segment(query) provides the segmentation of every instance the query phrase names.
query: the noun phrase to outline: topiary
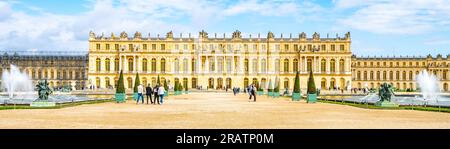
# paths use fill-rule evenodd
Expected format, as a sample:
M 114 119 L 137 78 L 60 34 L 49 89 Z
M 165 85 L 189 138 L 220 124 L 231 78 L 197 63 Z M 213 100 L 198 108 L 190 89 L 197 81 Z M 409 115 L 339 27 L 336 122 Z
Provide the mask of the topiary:
M 316 88 L 314 80 L 314 78 L 312 70 L 310 72 L 308 83 L 307 93 L 310 94 L 316 94 Z
M 138 91 L 138 87 L 140 84 L 139 75 L 137 72 L 136 74 L 134 88 L 134 93 L 137 93 Z
M 299 77 L 299 73 L 297 70 L 296 75 L 294 82 L 295 83 L 294 86 L 294 91 L 292 92 L 296 93 L 300 93 L 301 92 L 300 89 L 300 82 Z
M 116 93 L 125 93 L 124 81 L 123 74 L 122 70 L 121 69 L 120 73 L 116 89 Z

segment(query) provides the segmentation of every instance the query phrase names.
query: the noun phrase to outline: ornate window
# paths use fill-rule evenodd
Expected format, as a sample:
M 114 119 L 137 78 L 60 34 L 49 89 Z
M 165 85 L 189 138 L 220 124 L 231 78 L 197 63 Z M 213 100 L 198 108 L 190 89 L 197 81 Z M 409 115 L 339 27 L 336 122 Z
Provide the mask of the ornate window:
M 298 70 L 298 61 L 299 60 L 295 59 L 293 61 L 293 71 L 296 73 Z
M 308 72 L 312 70 L 312 60 L 311 59 L 307 59 L 307 70 Z
M 161 73 L 165 73 L 165 69 L 166 71 L 165 67 L 166 68 L 165 64 L 166 66 L 166 61 L 163 57 L 161 60 Z
M 278 73 L 280 72 L 280 60 L 278 59 L 276 59 L 275 62 L 274 66 L 275 64 L 275 72 Z
M 154 58 L 152 58 L 151 63 L 151 68 L 152 72 L 156 72 L 156 59 Z
M 251 70 L 255 73 L 259 72 L 258 71 L 257 66 L 258 62 L 257 64 L 257 59 L 253 59 L 252 66 L 253 70 Z
M 129 58 L 128 61 L 128 71 L 133 71 L 134 69 L 133 70 L 134 64 L 133 60 L 134 62 L 133 58 Z
M 344 59 L 341 59 L 339 63 L 339 71 L 342 73 L 346 72 L 345 71 L 345 63 Z
M 331 59 L 330 64 L 330 70 L 331 72 L 335 72 L 335 60 L 333 59 Z
M 148 68 L 147 65 L 148 67 L 148 62 L 146 58 L 144 58 L 142 64 L 142 69 L 145 73 L 148 69 L 146 68 Z
M 110 71 L 110 59 L 108 58 L 106 58 L 105 63 L 105 67 L 106 71 Z
M 174 61 L 174 68 L 175 70 L 174 69 L 175 73 L 179 73 L 179 60 L 176 58 Z
M 116 58 L 114 64 L 114 69 L 115 71 L 119 71 L 119 60 L 120 59 Z
M 327 60 L 323 59 L 321 61 L 321 71 L 322 73 L 326 72 L 326 61 Z
M 96 61 L 96 71 L 100 71 L 101 69 L 101 62 L 100 58 L 97 58 Z
M 267 72 L 266 68 L 267 68 L 266 64 L 267 66 L 266 61 L 266 59 L 261 59 L 261 71 L 262 73 L 266 73 Z
M 105 79 L 105 87 L 108 88 L 109 88 L 110 84 L 110 80 L 107 76 Z
M 290 60 L 286 59 L 284 61 L 284 72 L 287 72 L 285 73 L 289 72 L 289 61 Z
M 186 57 L 183 61 L 183 71 L 186 73 L 188 73 L 188 60 Z M 186 87 L 187 87 L 187 86 L 186 85 Z
M 245 59 L 244 62 L 244 67 L 245 73 L 248 73 L 249 69 L 248 66 L 249 68 L 249 64 L 248 59 Z

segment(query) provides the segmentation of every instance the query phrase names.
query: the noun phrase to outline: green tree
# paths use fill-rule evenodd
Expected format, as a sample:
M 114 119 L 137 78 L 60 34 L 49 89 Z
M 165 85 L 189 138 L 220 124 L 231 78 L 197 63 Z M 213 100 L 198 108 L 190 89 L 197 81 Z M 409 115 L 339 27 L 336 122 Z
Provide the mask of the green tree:
M 168 91 L 168 87 L 167 82 L 168 81 L 164 80 L 164 88 L 167 92 Z
M 268 88 L 268 92 L 272 92 L 273 90 L 272 82 L 270 78 Z
M 161 85 L 160 78 L 158 74 L 157 81 L 157 85 Z
M 310 72 L 308 83 L 307 93 L 310 94 L 316 94 L 316 88 L 314 80 L 314 78 L 312 70 Z
M 294 87 L 294 91 L 292 92 L 296 93 L 300 93 L 301 92 L 300 89 L 300 82 L 299 77 L 299 73 L 297 70 L 295 80 L 294 84 L 295 82 Z
M 116 93 L 125 93 L 124 81 L 122 69 L 120 72 L 118 83 L 116 89 Z
M 275 84 L 274 82 L 275 86 L 274 91 L 275 93 L 279 93 L 279 85 L 280 87 L 279 82 L 278 76 L 275 80 Z
M 134 88 L 134 93 L 137 93 L 138 91 L 138 87 L 140 84 L 139 74 L 137 72 L 136 74 Z

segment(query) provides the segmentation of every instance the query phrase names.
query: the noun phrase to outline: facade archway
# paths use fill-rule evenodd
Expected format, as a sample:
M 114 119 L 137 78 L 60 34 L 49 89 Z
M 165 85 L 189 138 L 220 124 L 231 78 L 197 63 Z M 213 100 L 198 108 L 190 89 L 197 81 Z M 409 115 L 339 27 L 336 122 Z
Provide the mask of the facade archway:
M 444 83 L 443 86 L 443 90 L 447 92 L 448 90 L 449 92 L 449 88 L 447 83 Z
M 227 78 L 226 81 L 226 86 L 227 88 L 231 88 L 232 84 L 232 79 L 231 78 Z
M 214 78 L 209 78 L 208 81 L 208 88 L 213 89 L 214 87 Z
M 331 78 L 330 83 L 330 89 L 335 89 L 336 87 L 336 83 L 335 85 L 336 80 L 333 78 Z
M 323 78 L 321 80 L 321 89 L 326 89 L 326 80 L 327 79 Z
M 217 89 L 222 89 L 223 87 L 223 79 L 221 78 L 217 78 Z

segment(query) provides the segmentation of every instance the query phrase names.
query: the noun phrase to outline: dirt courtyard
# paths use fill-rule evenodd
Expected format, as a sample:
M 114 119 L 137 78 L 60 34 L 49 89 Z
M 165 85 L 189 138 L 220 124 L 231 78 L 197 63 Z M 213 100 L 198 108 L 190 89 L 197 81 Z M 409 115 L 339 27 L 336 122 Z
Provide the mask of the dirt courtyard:
M 299 102 L 293 102 L 286 98 L 269 98 L 265 96 L 257 96 L 257 102 L 248 102 L 248 96 L 242 94 L 234 96 L 230 93 L 193 93 L 188 95 L 170 96 L 166 99 L 164 105 L 137 105 L 132 101 L 120 104 L 112 102 L 108 103 L 91 104 L 59 109 L 0 110 L 0 128 L 450 128 L 450 113 L 445 113 L 407 110 L 385 110 L 365 109 L 343 105 L 321 103 L 307 104 L 304 100 Z

